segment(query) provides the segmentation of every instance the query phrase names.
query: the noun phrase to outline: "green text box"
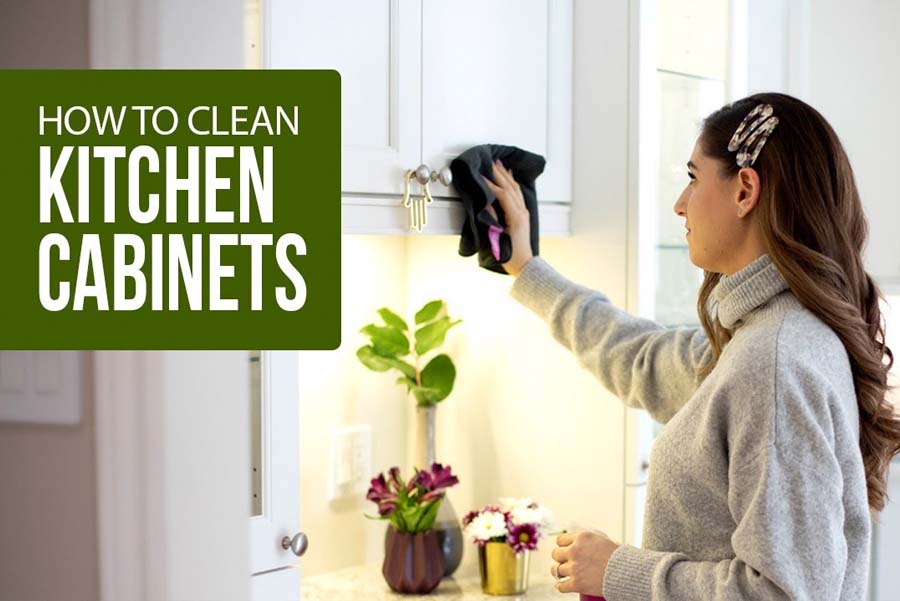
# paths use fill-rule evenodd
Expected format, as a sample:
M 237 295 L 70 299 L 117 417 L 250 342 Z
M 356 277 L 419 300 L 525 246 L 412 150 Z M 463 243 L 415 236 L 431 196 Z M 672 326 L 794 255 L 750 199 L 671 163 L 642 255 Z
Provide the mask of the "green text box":
M 340 345 L 340 79 L 336 70 L 144 71 L 0 71 L 3 193 L 0 239 L 4 287 L 0 296 L 0 349 L 334 349 Z M 268 156 L 272 177 L 265 189 L 271 199 L 271 223 L 258 208 L 255 184 L 262 185 Z M 145 280 L 145 302 L 136 306 L 139 283 L 121 266 L 134 263 L 140 244 L 145 256 L 139 271 Z M 58 203 L 59 195 L 44 203 L 50 222 L 41 222 L 41 188 L 53 190 L 53 167 L 68 203 Z M 192 215 L 188 193 L 168 184 L 171 175 L 198 189 L 197 215 Z M 202 282 L 189 296 L 178 256 L 181 239 L 193 280 Z M 246 222 L 241 222 L 241 172 L 247 182 Z M 220 247 L 220 269 L 212 270 L 211 246 Z M 223 302 L 212 306 L 214 272 Z M 170 279 L 175 273 L 178 308 L 170 300 Z M 258 274 L 258 306 L 253 309 L 253 274 Z M 214 187 L 215 212 L 208 213 L 207 195 Z M 41 146 L 48 149 L 44 176 L 41 171 Z M 100 255 L 89 255 L 86 248 L 98 240 Z M 108 175 L 114 175 L 114 194 L 106 195 Z M 60 255 L 60 238 L 69 247 L 68 261 Z M 72 147 L 68 162 L 60 168 L 64 147 Z M 158 194 L 158 213 L 153 217 L 151 194 Z M 135 211 L 129 211 L 131 181 L 134 185 Z M 40 262 L 42 240 L 47 247 L 44 270 Z M 93 109 L 107 125 L 101 134 Z M 60 205 L 68 207 L 74 222 L 68 222 Z M 150 156 L 157 156 L 158 172 L 152 171 Z M 279 239 L 285 243 L 280 263 L 277 251 Z M 191 172 L 191 152 L 197 155 L 196 171 Z M 105 295 L 92 288 L 100 281 L 105 285 Z M 123 248 L 119 262 L 114 254 L 117 242 Z M 43 136 L 40 130 L 41 105 L 45 116 Z M 114 206 L 115 220 L 107 223 L 110 206 Z M 253 266 L 254 243 L 261 261 Z M 222 182 L 207 180 L 213 169 Z M 97 296 L 106 296 L 108 307 L 105 311 Z M 97 265 L 102 264 L 103 280 L 97 280 Z M 41 296 L 40 274 L 48 281 Z M 116 278 L 122 283 L 116 304 Z M 172 223 L 167 209 L 174 199 Z M 283 305 L 275 292 L 283 287 Z

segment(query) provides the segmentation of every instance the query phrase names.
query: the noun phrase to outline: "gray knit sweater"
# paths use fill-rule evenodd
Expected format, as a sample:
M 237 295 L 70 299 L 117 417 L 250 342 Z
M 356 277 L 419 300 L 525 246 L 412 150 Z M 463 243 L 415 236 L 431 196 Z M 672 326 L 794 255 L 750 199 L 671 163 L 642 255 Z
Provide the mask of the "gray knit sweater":
M 712 353 L 703 328 L 668 328 L 615 307 L 604 294 L 570 282 L 539 256 L 529 260 L 509 291 L 512 297 L 546 320 L 555 339 L 574 353 L 579 362 L 629 406 L 642 408 L 664 425 L 651 454 L 642 549 L 623 544 L 610 558 L 603 584 L 607 601 L 741 599 L 863 600 L 867 587 L 870 522 L 863 465 L 858 444 L 858 411 L 848 355 L 836 333 L 798 302 L 768 254 L 764 254 L 739 271 L 720 280 L 713 293 L 716 319 L 733 333 L 714 370 L 702 380 L 694 372 Z

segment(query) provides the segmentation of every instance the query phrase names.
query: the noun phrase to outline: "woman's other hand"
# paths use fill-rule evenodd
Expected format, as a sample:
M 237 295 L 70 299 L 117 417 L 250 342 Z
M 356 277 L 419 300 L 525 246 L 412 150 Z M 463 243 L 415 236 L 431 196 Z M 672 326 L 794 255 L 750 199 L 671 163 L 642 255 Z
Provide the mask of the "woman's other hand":
M 555 587 L 561 592 L 578 592 L 586 595 L 603 596 L 603 583 L 607 565 L 611 556 L 619 546 L 602 533 L 598 532 L 561 533 L 557 538 L 557 546 L 552 553 L 552 558 L 559 564 L 552 567 L 551 572 L 555 577 L 565 579 L 556 583 Z
M 519 185 L 514 179 L 511 172 L 505 168 L 499 160 L 495 160 L 493 164 L 493 181 L 486 177 L 482 176 L 486 184 L 498 199 L 506 220 L 505 226 L 506 232 L 511 237 L 512 254 L 509 260 L 503 264 L 507 272 L 517 277 L 524 266 L 533 256 L 530 238 L 530 216 Z M 497 215 L 493 208 L 489 205 L 487 209 L 496 219 Z

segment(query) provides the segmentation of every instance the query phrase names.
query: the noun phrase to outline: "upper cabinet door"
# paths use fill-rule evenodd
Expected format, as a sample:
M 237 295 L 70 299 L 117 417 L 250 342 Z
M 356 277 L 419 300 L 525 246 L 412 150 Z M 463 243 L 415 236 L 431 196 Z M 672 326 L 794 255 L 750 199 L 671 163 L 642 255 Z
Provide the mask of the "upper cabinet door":
M 440 170 L 462 151 L 475 144 L 494 143 L 513 145 L 543 155 L 547 160 L 546 170 L 536 182 L 540 201 L 569 202 L 571 196 L 572 88 L 573 9 L 571 0 L 428 0 L 422 3 L 422 160 L 433 170 Z M 456 193 L 437 182 L 431 185 L 433 195 L 452 196 Z
M 342 192 L 349 193 L 402 194 L 405 171 L 416 168 L 420 161 L 420 139 L 421 8 L 419 0 L 332 0 L 328 2 L 313 0 L 267 0 L 269 13 L 265 20 L 269 29 L 264 60 L 269 69 L 336 69 L 341 75 L 342 121 Z

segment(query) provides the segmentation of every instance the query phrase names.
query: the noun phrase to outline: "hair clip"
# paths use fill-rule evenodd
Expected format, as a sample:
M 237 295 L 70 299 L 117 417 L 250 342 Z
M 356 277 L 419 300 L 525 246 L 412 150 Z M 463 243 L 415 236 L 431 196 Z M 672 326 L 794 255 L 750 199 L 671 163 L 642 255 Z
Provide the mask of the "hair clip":
M 778 118 L 773 116 L 774 108 L 768 104 L 759 104 L 744 118 L 736 130 L 728 144 L 728 151 L 737 151 L 736 162 L 741 167 L 747 167 L 753 165 L 766 141 L 779 122 Z

